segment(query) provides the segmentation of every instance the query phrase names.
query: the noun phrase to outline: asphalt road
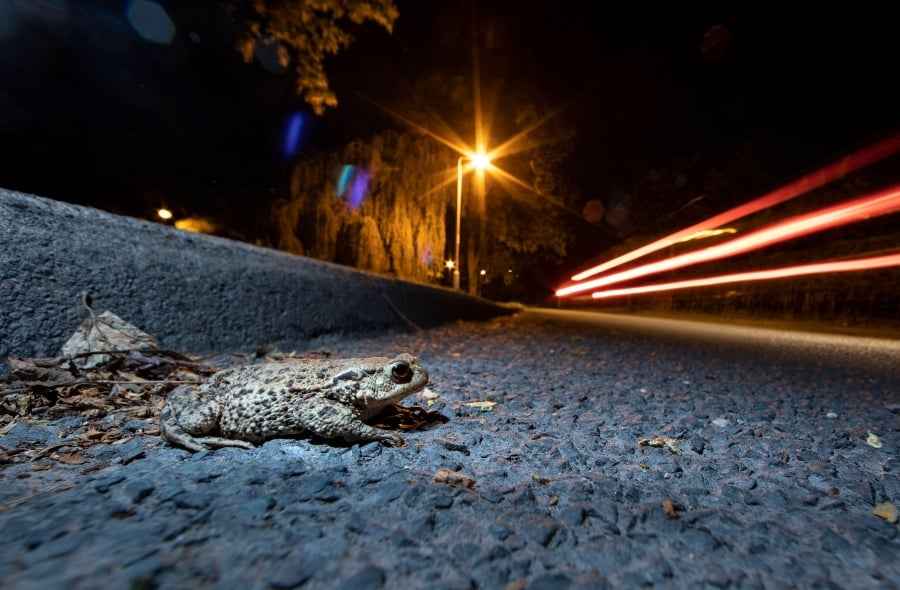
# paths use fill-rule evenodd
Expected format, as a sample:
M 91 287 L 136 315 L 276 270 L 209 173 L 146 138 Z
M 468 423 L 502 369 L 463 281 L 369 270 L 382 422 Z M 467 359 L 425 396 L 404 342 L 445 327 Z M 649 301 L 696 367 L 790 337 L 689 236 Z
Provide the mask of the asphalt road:
M 651 341 L 683 344 L 699 348 L 710 347 L 718 353 L 725 351 L 745 357 L 744 362 L 750 361 L 757 352 L 776 357 L 789 356 L 799 362 L 841 366 L 852 362 L 860 370 L 886 374 L 888 378 L 897 376 L 900 370 L 900 340 L 896 339 L 821 333 L 809 331 L 778 329 L 724 323 L 648 317 L 587 311 L 544 309 L 535 308 L 527 312 L 532 316 L 599 332 L 619 333 L 643 336 Z
M 93 445 L 84 451 L 85 462 L 75 464 L 36 450 L 79 432 L 79 418 L 14 426 L 0 441 L 3 450 L 25 449 L 0 467 L 0 586 L 12 588 L 616 588 L 900 588 L 900 536 L 889 507 L 900 505 L 900 352 L 897 342 L 547 310 L 530 310 L 484 323 L 461 323 L 408 334 L 388 333 L 372 338 L 334 341 L 327 347 L 333 358 L 414 352 L 431 377 L 429 390 L 406 404 L 429 405 L 450 420 L 425 430 L 404 431 L 405 447 L 338 445 L 300 439 L 271 441 L 254 450 L 227 449 L 191 454 L 145 434 L 118 445 Z M 155 428 L 155 416 L 129 425 L 134 433 Z M 670 447 L 651 446 L 653 437 L 667 437 Z

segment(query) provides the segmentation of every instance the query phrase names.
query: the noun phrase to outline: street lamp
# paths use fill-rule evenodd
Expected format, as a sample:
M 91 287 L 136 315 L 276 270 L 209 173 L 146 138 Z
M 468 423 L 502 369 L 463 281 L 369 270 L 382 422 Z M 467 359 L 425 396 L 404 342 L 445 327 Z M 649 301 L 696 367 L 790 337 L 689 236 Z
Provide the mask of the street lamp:
M 490 165 L 490 158 L 482 152 L 479 152 L 470 156 L 461 156 L 458 158 L 457 173 L 457 193 L 456 216 L 455 241 L 455 264 L 453 268 L 453 290 L 460 290 L 460 240 L 461 208 L 463 173 L 463 160 L 469 160 L 476 169 L 483 170 Z

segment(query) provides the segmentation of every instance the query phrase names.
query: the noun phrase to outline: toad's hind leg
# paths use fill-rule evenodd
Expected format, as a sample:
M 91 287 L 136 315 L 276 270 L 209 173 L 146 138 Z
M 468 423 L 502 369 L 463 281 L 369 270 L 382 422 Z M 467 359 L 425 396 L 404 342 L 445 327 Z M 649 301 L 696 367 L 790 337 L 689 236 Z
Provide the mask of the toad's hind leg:
M 161 439 L 195 452 L 221 447 L 255 448 L 253 444 L 246 441 L 229 439 L 217 436 L 209 436 L 217 431 L 220 412 L 216 399 L 205 400 L 201 397 L 199 388 L 193 385 L 183 385 L 170 392 L 161 411 L 159 423 Z
M 160 434 L 162 439 L 170 443 L 196 452 L 224 447 L 236 447 L 246 449 L 250 449 L 255 448 L 255 444 L 245 441 L 229 439 L 215 436 L 201 437 L 195 437 L 184 431 L 181 427 L 174 423 L 167 423 L 161 420 L 160 425 Z

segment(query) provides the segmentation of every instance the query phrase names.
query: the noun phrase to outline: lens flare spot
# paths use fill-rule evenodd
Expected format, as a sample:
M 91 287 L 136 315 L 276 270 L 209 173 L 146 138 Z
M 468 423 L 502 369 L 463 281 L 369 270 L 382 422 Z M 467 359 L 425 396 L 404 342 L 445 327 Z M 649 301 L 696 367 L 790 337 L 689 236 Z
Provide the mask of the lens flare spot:
M 605 213 L 605 208 L 602 201 L 594 199 L 595 200 L 590 200 L 585 204 L 582 212 L 584 219 L 590 223 L 598 223 L 603 220 Z
M 431 245 L 430 245 L 425 248 L 425 250 L 422 255 L 420 262 L 422 266 L 429 267 L 434 263 L 433 254 L 433 249 Z
M 346 200 L 347 206 L 352 210 L 359 208 L 368 191 L 370 176 L 364 169 L 358 169 L 348 193 Z
M 370 174 L 363 168 L 351 165 L 346 165 L 341 167 L 336 184 L 336 191 L 337 197 L 345 201 L 349 210 L 357 210 L 366 196 L 371 178 Z
M 714 25 L 709 28 L 705 32 L 701 42 L 700 49 L 701 53 L 706 60 L 712 62 L 720 60 L 726 55 L 731 42 L 731 34 L 728 28 L 723 25 Z
M 158 4 L 149 0 L 133 0 L 128 3 L 125 11 L 126 19 L 139 36 L 148 41 L 161 44 L 169 44 L 174 36 L 175 30 L 175 25 L 165 10 Z
M 347 190 L 347 187 L 354 174 L 355 166 L 350 165 L 346 165 L 341 167 L 336 184 L 336 193 L 339 198 L 343 199 Z
M 285 156 L 290 156 L 297 152 L 300 146 L 305 118 L 301 112 L 296 112 L 289 118 L 285 133 L 283 149 Z

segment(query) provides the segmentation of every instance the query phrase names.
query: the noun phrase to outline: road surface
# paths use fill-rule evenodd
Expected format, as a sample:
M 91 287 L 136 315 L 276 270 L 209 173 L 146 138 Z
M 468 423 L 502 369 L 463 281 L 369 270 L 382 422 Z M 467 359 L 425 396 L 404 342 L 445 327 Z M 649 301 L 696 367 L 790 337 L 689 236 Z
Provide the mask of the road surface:
M 271 441 L 253 450 L 228 449 L 192 454 L 139 432 L 155 430 L 155 415 L 126 425 L 135 436 L 123 444 L 97 444 L 84 450 L 81 464 L 41 450 L 86 428 L 78 416 L 47 423 L 18 423 L 0 441 L 3 450 L 23 449 L 0 465 L 0 584 L 5 588 L 527 588 L 900 588 L 900 535 L 891 508 L 900 505 L 900 356 L 896 342 L 546 310 L 530 310 L 486 323 L 462 323 L 419 332 L 331 342 L 327 351 L 334 357 L 385 355 L 412 350 L 432 377 L 428 392 L 406 403 L 427 406 L 450 419 L 425 430 L 404 431 L 405 447 L 335 445 L 302 439 Z

